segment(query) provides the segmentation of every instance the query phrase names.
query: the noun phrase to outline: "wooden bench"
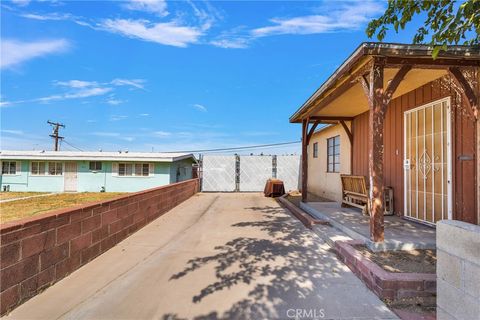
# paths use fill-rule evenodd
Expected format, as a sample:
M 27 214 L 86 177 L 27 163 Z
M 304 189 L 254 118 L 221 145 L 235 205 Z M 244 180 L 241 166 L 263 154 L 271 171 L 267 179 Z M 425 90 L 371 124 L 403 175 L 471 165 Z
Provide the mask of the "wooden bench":
M 369 214 L 368 204 L 369 196 L 369 192 L 365 177 L 364 176 L 344 175 L 340 175 L 342 184 L 342 207 L 347 206 L 352 206 L 357 207 L 362 209 L 363 214 Z

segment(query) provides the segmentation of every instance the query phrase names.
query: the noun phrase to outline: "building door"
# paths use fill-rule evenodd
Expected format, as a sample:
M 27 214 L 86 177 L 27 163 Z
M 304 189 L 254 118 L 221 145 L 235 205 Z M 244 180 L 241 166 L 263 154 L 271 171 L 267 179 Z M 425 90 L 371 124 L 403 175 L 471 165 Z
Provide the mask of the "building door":
M 405 112 L 404 117 L 404 140 L 405 146 L 404 157 L 405 215 L 410 218 L 432 224 L 442 219 L 452 219 L 452 173 L 451 132 L 450 98 L 445 98 Z
M 77 190 L 77 163 L 75 162 L 65 162 L 64 183 L 64 191 L 67 192 L 76 192 Z

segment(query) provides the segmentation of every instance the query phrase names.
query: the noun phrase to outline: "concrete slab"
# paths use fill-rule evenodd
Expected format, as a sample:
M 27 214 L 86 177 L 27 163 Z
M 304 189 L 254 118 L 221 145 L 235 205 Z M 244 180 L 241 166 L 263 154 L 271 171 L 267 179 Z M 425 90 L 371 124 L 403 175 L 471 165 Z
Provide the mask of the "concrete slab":
M 258 194 L 199 194 L 161 217 L 112 249 L 16 309 L 6 318 L 11 319 L 186 319 L 284 319 L 293 318 L 356 319 L 398 319 L 330 250 L 329 246 L 280 207 L 276 201 Z
M 436 249 L 436 235 L 435 228 L 406 220 L 396 216 L 385 216 L 385 241 L 381 243 L 375 243 L 370 240 L 369 217 L 363 214 L 358 210 L 351 208 L 342 208 L 339 203 L 333 202 L 302 202 L 300 206 L 304 210 L 316 217 L 327 221 L 334 227 L 340 230 L 353 239 L 364 241 L 369 248 L 373 251 L 396 250 L 431 249 Z

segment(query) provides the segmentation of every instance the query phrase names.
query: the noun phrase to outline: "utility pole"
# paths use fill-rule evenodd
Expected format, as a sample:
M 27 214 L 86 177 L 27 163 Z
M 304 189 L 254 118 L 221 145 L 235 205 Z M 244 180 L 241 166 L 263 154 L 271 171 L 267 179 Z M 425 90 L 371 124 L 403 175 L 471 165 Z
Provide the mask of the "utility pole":
M 52 134 L 49 136 L 52 137 L 54 140 L 54 150 L 57 151 L 59 150 L 59 140 L 61 140 L 65 138 L 61 136 L 59 136 L 59 131 L 60 127 L 65 129 L 65 125 L 60 123 L 54 122 L 50 122 L 52 121 L 48 120 L 47 123 L 52 126 L 53 130 Z

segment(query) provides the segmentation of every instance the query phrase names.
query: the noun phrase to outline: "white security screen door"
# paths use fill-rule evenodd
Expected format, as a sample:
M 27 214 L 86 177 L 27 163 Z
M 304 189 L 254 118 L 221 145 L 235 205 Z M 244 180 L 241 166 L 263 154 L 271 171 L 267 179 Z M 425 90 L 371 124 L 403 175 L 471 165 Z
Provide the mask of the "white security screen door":
M 404 164 L 405 215 L 410 218 L 433 224 L 442 219 L 451 219 L 452 215 L 451 151 L 450 98 L 445 98 L 405 112 L 404 117 L 404 135 L 405 139 Z

